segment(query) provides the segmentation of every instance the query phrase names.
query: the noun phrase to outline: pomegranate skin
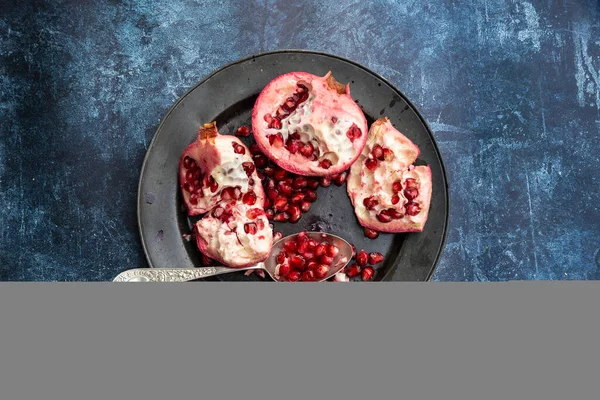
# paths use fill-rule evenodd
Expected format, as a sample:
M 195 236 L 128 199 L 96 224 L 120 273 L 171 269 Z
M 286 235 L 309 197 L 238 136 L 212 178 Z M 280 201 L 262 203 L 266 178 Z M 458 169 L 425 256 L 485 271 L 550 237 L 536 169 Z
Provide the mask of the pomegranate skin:
M 262 90 L 256 101 L 252 116 L 252 130 L 257 144 L 263 153 L 280 167 L 295 174 L 307 176 L 329 176 L 338 174 L 348 169 L 359 156 L 367 140 L 368 126 L 363 112 L 350 96 L 350 87 L 337 82 L 329 71 L 323 78 L 306 72 L 291 72 L 275 78 Z M 301 97 L 297 104 L 292 106 L 293 111 L 275 124 L 272 120 L 277 114 L 286 100 L 294 96 L 298 97 L 298 85 L 308 88 L 309 96 L 305 101 Z M 292 143 L 288 146 L 271 145 L 269 136 L 281 133 L 285 143 L 295 131 L 300 135 L 300 145 Z M 313 144 L 316 152 L 310 156 L 310 150 L 303 147 L 309 143 Z

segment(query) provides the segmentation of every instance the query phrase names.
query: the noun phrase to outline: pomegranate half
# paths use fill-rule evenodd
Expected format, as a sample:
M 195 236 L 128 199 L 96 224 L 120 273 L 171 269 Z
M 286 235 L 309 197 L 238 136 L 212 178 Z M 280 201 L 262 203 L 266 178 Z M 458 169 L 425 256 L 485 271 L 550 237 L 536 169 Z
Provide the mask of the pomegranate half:
M 228 135 L 220 135 L 214 122 L 200 128 L 197 140 L 186 148 L 181 157 L 179 175 L 184 203 L 190 216 L 205 214 L 194 226 L 194 231 L 198 248 L 203 254 L 231 267 L 245 267 L 264 260 L 269 256 L 273 242 L 273 234 L 263 208 L 265 199 L 264 191 L 249 150 L 238 138 Z
M 291 72 L 273 79 L 261 92 L 256 101 L 252 116 L 252 126 L 256 142 L 265 155 L 280 167 L 290 172 L 306 176 L 328 176 L 338 174 L 348 169 L 360 154 L 367 140 L 368 125 L 363 112 L 350 96 L 349 84 L 344 85 L 336 81 L 330 71 L 323 77 L 304 72 Z
M 412 165 L 420 153 L 420 149 L 405 136 L 393 127 L 388 118 L 384 117 L 371 124 L 368 140 L 360 156 L 351 168 L 347 183 L 347 191 L 355 210 L 359 223 L 364 227 L 381 232 L 421 232 L 427 220 L 432 192 L 431 170 L 429 166 L 416 166 Z

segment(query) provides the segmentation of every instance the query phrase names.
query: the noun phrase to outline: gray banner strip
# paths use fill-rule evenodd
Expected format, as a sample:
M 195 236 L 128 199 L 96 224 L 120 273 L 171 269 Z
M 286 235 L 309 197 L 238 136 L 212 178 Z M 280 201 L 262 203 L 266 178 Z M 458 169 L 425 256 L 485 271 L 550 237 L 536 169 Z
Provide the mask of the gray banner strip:
M 313 284 L 223 283 L 151 284 L 71 283 L 0 283 L 1 320 L 0 398 L 9 400 L 60 399 L 267 399 L 530 399 L 598 399 L 600 286 L 597 282 L 517 282 L 492 284 L 454 283 Z

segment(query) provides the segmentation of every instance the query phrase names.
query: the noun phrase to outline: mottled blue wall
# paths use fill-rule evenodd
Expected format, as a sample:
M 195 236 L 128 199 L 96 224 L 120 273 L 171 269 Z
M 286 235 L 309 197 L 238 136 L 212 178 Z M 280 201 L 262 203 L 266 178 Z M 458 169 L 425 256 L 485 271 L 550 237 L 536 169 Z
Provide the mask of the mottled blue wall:
M 104 4 L 78 1 L 26 2 L 1 2 L 0 9 L 0 214 L 0 280 L 108 280 L 127 267 L 146 266 L 136 229 L 136 189 L 142 159 L 160 119 L 179 96 L 210 72 L 231 61 L 266 50 L 297 48 L 325 51 L 353 59 L 388 78 L 416 104 L 432 127 L 447 166 L 451 198 L 451 222 L 446 248 L 434 280 L 599 279 L 600 217 L 600 6 L 597 0 L 563 1 L 474 0 L 297 2 L 280 0 L 255 2 L 195 1 L 111 1 Z

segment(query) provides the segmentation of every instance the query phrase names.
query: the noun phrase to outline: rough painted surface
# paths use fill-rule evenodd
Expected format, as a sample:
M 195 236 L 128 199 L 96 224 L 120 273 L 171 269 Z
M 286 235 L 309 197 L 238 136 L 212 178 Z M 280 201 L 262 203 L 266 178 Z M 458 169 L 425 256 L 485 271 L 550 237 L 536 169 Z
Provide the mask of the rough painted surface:
M 77 1 L 29 2 L 3 2 L 0 17 L 0 161 L 0 280 L 56 281 L 109 280 L 126 268 L 145 266 L 136 225 L 136 189 L 142 159 L 160 119 L 177 98 L 211 71 L 239 58 L 267 50 L 297 48 L 325 51 L 356 60 L 390 80 L 416 104 L 432 127 L 447 166 L 451 198 L 451 223 L 446 248 L 433 280 L 488 281 L 519 279 L 600 279 L 600 4 L 597 0 L 527 1 L 500 0 L 373 2 L 346 1 L 322 2 L 261 1 L 252 2 L 188 1 L 161 2 L 139 1 L 81 2 Z

